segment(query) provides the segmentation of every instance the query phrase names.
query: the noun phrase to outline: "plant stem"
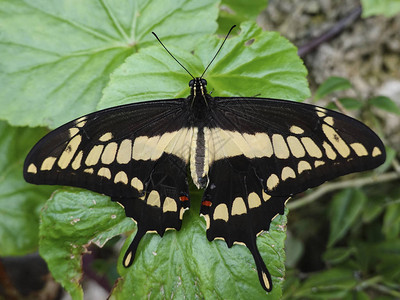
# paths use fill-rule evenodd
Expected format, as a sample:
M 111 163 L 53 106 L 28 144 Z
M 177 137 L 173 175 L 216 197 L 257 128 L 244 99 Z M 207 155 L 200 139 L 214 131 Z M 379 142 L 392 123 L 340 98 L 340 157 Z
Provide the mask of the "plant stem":
M 291 210 L 299 208 L 307 204 L 314 202 L 325 194 L 332 191 L 346 188 L 351 187 L 362 187 L 360 186 L 375 184 L 383 182 L 392 181 L 400 178 L 400 174 L 396 172 L 392 172 L 388 173 L 382 174 L 378 176 L 361 178 L 353 180 L 344 181 L 331 183 L 327 183 L 323 185 L 312 193 L 306 196 L 294 201 L 287 204 L 288 209 Z

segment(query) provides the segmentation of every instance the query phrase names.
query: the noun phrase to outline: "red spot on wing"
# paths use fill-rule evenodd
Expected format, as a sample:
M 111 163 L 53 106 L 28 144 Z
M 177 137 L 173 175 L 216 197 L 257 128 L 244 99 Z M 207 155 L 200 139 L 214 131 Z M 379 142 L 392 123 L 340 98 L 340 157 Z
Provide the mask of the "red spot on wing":
M 186 196 L 180 196 L 179 199 L 181 202 L 187 201 L 190 199 Z
M 202 202 L 203 207 L 204 206 L 211 207 L 212 203 L 211 201 L 205 200 L 203 201 Z

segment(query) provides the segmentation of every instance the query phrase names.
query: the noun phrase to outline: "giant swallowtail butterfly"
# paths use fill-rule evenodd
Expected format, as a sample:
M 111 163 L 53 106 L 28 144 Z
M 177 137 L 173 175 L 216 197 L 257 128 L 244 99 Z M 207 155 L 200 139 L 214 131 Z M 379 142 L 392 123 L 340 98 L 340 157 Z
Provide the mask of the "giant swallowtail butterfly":
M 271 277 L 256 246 L 256 236 L 264 230 L 268 230 L 272 219 L 278 214 L 283 214 L 285 202 L 292 196 L 344 174 L 372 169 L 383 163 L 385 159 L 385 150 L 381 141 L 375 133 L 361 122 L 340 113 L 317 106 L 276 99 L 237 97 L 212 97 L 206 90 L 207 83 L 203 76 L 190 81 L 191 94 L 186 98 L 152 101 L 119 106 L 98 111 L 76 119 L 49 133 L 34 146 L 25 160 L 24 175 L 26 181 L 36 184 L 66 185 L 85 188 L 111 197 L 125 208 L 126 216 L 135 219 L 138 227 L 136 235 L 124 256 L 123 263 L 126 268 L 132 264 L 139 242 L 146 232 L 155 231 L 162 236 L 167 229 L 180 230 L 184 213 L 190 205 L 187 171 L 188 165 L 194 184 L 204 190 L 200 213 L 206 220 L 208 241 L 223 238 L 230 248 L 235 242 L 246 245 L 254 257 L 260 282 L 266 291 L 272 291 Z

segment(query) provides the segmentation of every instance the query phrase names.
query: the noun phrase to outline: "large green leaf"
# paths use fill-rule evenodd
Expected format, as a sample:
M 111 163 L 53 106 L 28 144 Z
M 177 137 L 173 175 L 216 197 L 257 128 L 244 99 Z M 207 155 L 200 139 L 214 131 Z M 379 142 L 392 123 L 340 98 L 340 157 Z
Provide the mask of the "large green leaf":
M 50 196 L 51 192 L 54 188 L 44 187 L 39 187 L 27 184 L 24 180 L 22 174 L 22 168 L 24 159 L 31 146 L 46 132 L 42 129 L 37 129 L 17 128 L 9 126 L 6 122 L 0 120 L 0 168 L 1 172 L 0 177 L 0 256 L 20 255 L 29 253 L 37 249 L 39 220 L 39 212 L 45 200 Z
M 192 197 L 192 206 L 189 212 L 185 214 L 183 227 L 179 232 L 169 231 L 161 238 L 155 234 L 147 234 L 141 242 L 133 265 L 127 269 L 123 268 L 121 261 L 124 252 L 134 235 L 129 236 L 121 254 L 118 267 L 122 276 L 113 292 L 113 297 L 120 299 L 141 299 L 151 295 L 151 299 L 178 297 L 221 298 L 240 299 L 250 294 L 260 298 L 266 295 L 259 282 L 253 259 L 246 247 L 238 245 L 228 249 L 224 241 L 207 242 L 205 231 L 205 221 L 199 216 L 200 196 Z M 84 254 L 89 243 L 93 242 L 101 246 L 109 239 L 115 235 L 135 229 L 134 221 L 125 217 L 123 209 L 103 196 L 74 189 L 69 189 L 56 194 L 48 201 L 42 214 L 42 221 L 40 229 L 40 253 L 46 260 L 53 275 L 70 293 L 74 299 L 82 299 L 82 290 L 79 284 L 81 276 L 81 255 Z M 271 230 L 258 238 L 258 246 L 274 279 L 274 290 L 268 295 L 273 299 L 279 298 L 282 292 L 281 287 L 284 274 L 284 241 L 286 234 L 286 216 L 280 216 L 275 219 L 271 226 Z
M 106 241 L 114 236 L 122 233 L 134 228 L 130 219 L 126 218 L 122 207 L 117 204 L 110 201 L 108 197 L 93 193 L 76 189 L 68 189 L 68 190 L 56 192 L 53 196 L 46 204 L 42 213 L 40 229 L 40 254 L 45 259 L 54 278 L 61 283 L 74 299 L 82 299 L 83 295 L 82 289 L 79 282 L 82 276 L 81 257 L 86 251 L 88 245 L 92 242 L 102 247 Z
M 363 17 L 368 17 L 374 15 L 383 15 L 387 17 L 391 17 L 396 15 L 396 14 L 400 13 L 400 0 L 361 0 L 362 5 L 363 9 Z
M 240 24 L 245 21 L 256 21 L 261 12 L 267 7 L 268 0 L 254 0 L 250 1 L 246 0 L 221 0 L 220 11 L 218 19 L 219 28 L 218 29 L 218 33 L 223 35 L 227 33 L 231 26 Z
M 208 90 L 213 92 L 213 96 L 254 96 L 287 99 L 301 101 L 310 95 L 306 77 L 307 72 L 302 62 L 297 55 L 297 50 L 292 44 L 275 32 L 263 32 L 255 23 L 247 22 L 242 25 L 240 34 L 228 40 L 215 60 L 205 75 L 208 82 Z M 103 108 L 132 102 L 156 99 L 184 97 L 189 95 L 188 83 L 191 78 L 168 54 L 165 50 L 158 46 L 144 49 L 139 53 L 131 56 L 112 74 L 110 82 L 104 91 L 104 95 L 98 108 Z M 213 36 L 198 42 L 193 55 L 166 44 L 169 49 L 194 76 L 200 76 L 221 44 L 221 40 Z M 251 45 L 247 45 L 246 42 L 255 39 Z
M 155 30 L 167 44 L 177 44 L 186 49 L 191 49 L 199 38 L 206 33 L 212 33 L 217 29 L 218 0 L 197 1 L 193 0 L 124 0 L 118 1 L 100 0 L 2 0 L 0 4 L 0 108 L 0 119 L 6 119 L 14 125 L 28 125 L 32 126 L 43 125 L 53 128 L 76 117 L 95 110 L 97 104 L 101 97 L 101 91 L 109 79 L 109 74 L 124 61 L 126 57 L 137 51 L 157 42 L 150 32 Z

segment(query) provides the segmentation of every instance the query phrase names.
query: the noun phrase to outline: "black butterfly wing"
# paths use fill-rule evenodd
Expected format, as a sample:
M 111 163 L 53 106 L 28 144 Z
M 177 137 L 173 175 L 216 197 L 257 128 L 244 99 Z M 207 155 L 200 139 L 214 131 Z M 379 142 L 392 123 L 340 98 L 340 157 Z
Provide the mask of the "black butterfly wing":
M 314 106 L 300 103 L 273 99 L 229 98 L 214 98 L 215 103 L 205 133 L 209 162 L 208 184 L 203 197 L 201 212 L 207 220 L 207 239 L 223 238 L 230 248 L 235 242 L 245 244 L 252 253 L 256 263 L 261 284 L 269 292 L 272 287 L 271 277 L 260 255 L 256 245 L 256 236 L 264 230 L 268 230 L 273 217 L 284 212 L 284 204 L 293 195 L 339 176 L 354 172 L 372 169 L 383 163 L 385 159 L 385 150 L 381 141 L 374 132 L 360 122 L 337 112 Z
M 64 185 L 80 187 L 108 195 L 113 200 L 123 205 L 127 216 L 132 218 L 138 223 L 138 231 L 124 258 L 124 265 L 128 266 L 132 263 L 137 246 L 142 236 L 148 231 L 156 231 L 162 236 L 167 229 L 180 229 L 184 212 L 189 206 L 187 175 L 186 171 L 189 158 L 189 148 L 193 130 L 187 127 L 188 111 L 186 107 L 186 99 L 176 99 L 145 102 L 125 105 L 107 109 L 90 114 L 70 122 L 51 132 L 36 144 L 26 158 L 24 166 L 24 177 L 29 183 Z

